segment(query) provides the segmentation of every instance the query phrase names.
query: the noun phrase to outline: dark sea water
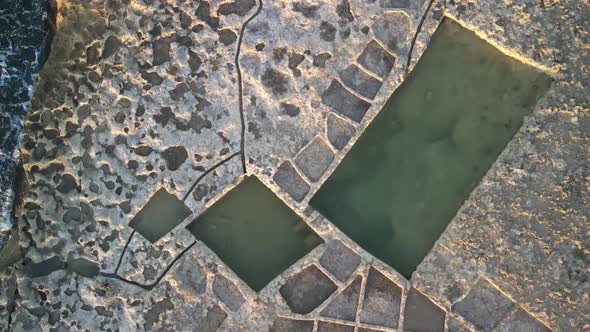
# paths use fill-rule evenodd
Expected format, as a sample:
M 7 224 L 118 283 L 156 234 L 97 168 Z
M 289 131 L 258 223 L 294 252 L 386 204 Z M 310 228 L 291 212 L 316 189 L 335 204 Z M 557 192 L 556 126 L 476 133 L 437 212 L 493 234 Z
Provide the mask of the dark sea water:
M 44 50 L 47 38 L 46 13 L 47 0 L 0 0 L 0 249 L 7 239 L 8 231 L 15 225 L 11 214 L 14 197 L 14 181 L 19 158 L 19 150 L 20 136 L 24 123 L 25 116 L 29 108 L 29 101 L 32 96 L 38 71 L 46 55 Z

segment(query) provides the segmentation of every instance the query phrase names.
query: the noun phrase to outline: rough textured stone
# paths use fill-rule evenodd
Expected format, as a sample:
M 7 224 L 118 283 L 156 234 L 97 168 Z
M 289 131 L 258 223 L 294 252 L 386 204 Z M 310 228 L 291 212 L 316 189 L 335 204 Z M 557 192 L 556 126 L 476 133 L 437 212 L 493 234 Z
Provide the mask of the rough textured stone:
M 37 263 L 33 263 L 27 268 L 29 271 L 31 277 L 34 278 L 39 277 L 46 276 L 53 272 L 64 268 L 65 264 L 61 258 L 57 256 L 54 256 L 50 258 Z
M 530 332 L 550 332 L 551 330 L 524 310 L 522 308 L 518 308 L 515 313 L 510 316 L 507 320 L 503 321 L 499 327 L 493 331 L 502 332 L 523 331 Z
M 244 296 L 236 285 L 232 282 L 223 276 L 218 274 L 215 277 L 213 284 L 213 291 L 216 296 L 229 308 L 233 311 L 237 311 L 241 307 L 245 300 Z
M 277 171 L 273 177 L 274 182 L 276 183 L 295 200 L 299 202 L 303 200 L 309 191 L 310 187 L 297 172 L 293 166 L 290 161 L 285 161 L 278 167 Z
M 382 82 L 366 73 L 360 68 L 353 64 L 347 67 L 343 70 L 339 72 L 340 77 L 343 83 L 361 95 L 367 98 L 372 99 L 375 97 L 381 87 Z
M 357 97 L 345 89 L 339 81 L 333 79 L 330 85 L 323 94 L 321 102 L 330 107 L 340 114 L 346 116 L 356 122 L 360 122 L 371 105 L 370 103 Z
M 154 40 L 152 44 L 153 52 L 153 65 L 155 66 L 163 64 L 171 60 L 170 53 L 170 41 L 166 38 L 159 38 L 161 39 Z
M 329 42 L 334 41 L 337 30 L 331 23 L 323 21 L 320 25 L 319 30 L 320 28 L 320 36 L 322 40 L 327 41 Z
M 411 24 L 410 19 L 405 12 L 397 11 L 395 12 L 389 12 L 384 14 L 378 19 L 377 19 L 373 25 L 372 30 L 376 39 L 389 49 L 397 54 L 403 54 L 409 45 Z
M 414 288 L 412 287 L 407 296 L 405 304 L 403 329 L 408 331 L 423 332 L 428 332 L 445 331 L 445 311 L 435 304 L 423 294 Z
M 327 118 L 327 135 L 328 139 L 332 145 L 338 150 L 342 150 L 354 134 L 355 130 L 354 126 L 347 121 L 336 115 L 332 113 L 330 113 Z
M 218 33 L 220 42 L 225 45 L 228 46 L 232 44 L 236 41 L 237 37 L 236 33 L 230 29 L 221 29 Z
M 363 67 L 373 73 L 382 78 L 386 78 L 391 71 L 395 62 L 395 57 L 390 54 L 377 42 L 375 40 L 371 40 L 357 59 L 357 62 Z
M 394 328 L 398 327 L 400 312 L 402 289 L 390 279 L 371 266 L 366 284 L 363 304 L 360 317 L 361 322 L 371 324 Z
M 321 316 L 349 321 L 356 321 L 356 315 L 359 299 L 362 281 L 362 277 L 358 275 L 351 284 L 335 297 L 320 313 Z
M 227 317 L 227 313 L 223 309 L 217 305 L 214 305 L 207 313 L 205 317 L 199 322 L 198 326 L 197 331 L 210 332 L 216 332 L 223 323 Z
M 299 314 L 308 314 L 326 300 L 338 287 L 315 265 L 311 265 L 288 279 L 286 283 L 280 288 L 280 293 L 285 300 L 292 312 Z
M 458 319 L 450 316 L 447 316 L 446 326 L 447 328 L 447 332 L 471 332 L 471 330 L 465 326 L 465 324 Z
M 311 141 L 304 149 L 302 149 L 294 161 L 299 170 L 310 180 L 313 182 L 317 182 L 322 176 L 333 160 L 334 158 L 334 154 L 330 148 L 321 137 L 318 136 Z
M 188 157 L 187 149 L 183 146 L 175 146 L 165 149 L 161 154 L 165 160 L 167 165 L 168 170 L 174 171 L 178 170 L 183 163 L 185 162 Z
M 471 289 L 467 295 L 463 299 L 452 306 L 453 311 L 460 314 L 467 320 L 483 331 L 491 331 L 510 311 L 515 304 L 496 288 L 484 279 L 480 279 Z
M 347 281 L 360 264 L 361 260 L 359 255 L 339 240 L 332 240 L 326 244 L 326 248 L 319 261 L 322 266 L 339 280 L 343 282 Z
M 318 324 L 318 332 L 354 332 L 354 326 L 347 325 L 334 323 L 330 322 L 319 321 Z
M 229 15 L 234 14 L 239 16 L 243 16 L 247 14 L 251 9 L 255 7 L 257 1 L 253 0 L 235 0 L 227 3 L 223 3 L 219 6 L 218 13 L 220 15 Z
M 314 322 L 309 320 L 297 320 L 286 318 L 278 317 L 274 322 L 269 331 L 272 332 L 312 332 L 313 330 Z

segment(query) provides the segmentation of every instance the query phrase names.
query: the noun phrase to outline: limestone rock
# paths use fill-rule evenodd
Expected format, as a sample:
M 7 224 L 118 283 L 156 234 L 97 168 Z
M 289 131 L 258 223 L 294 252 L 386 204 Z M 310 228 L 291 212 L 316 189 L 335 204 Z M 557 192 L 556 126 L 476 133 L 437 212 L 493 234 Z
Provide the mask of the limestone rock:
M 347 281 L 360 264 L 361 260 L 359 255 L 339 240 L 332 240 L 326 244 L 326 248 L 319 261 L 322 266 L 339 280 L 343 282 Z
M 356 315 L 359 299 L 362 281 L 363 277 L 357 276 L 352 283 L 339 294 L 321 311 L 320 316 L 349 321 L 356 321 Z
M 293 313 L 300 314 L 308 314 L 327 299 L 338 287 L 319 269 L 315 265 L 311 265 L 288 279 L 286 283 L 280 288 L 280 293 Z
M 467 320 L 483 331 L 491 331 L 510 311 L 513 307 L 514 303 L 496 288 L 484 279 L 480 279 L 471 289 L 467 295 L 461 300 L 452 306 L 453 311 L 461 315 Z
M 334 158 L 334 154 L 330 148 L 321 137 L 318 136 L 311 141 L 299 154 L 294 161 L 298 168 L 307 178 L 313 182 L 317 182 L 322 176 L 333 160 Z
M 401 301 L 402 289 L 390 279 L 373 267 L 371 267 L 368 277 L 366 285 L 363 305 L 360 317 L 361 322 L 393 328 L 397 328 L 399 323 Z

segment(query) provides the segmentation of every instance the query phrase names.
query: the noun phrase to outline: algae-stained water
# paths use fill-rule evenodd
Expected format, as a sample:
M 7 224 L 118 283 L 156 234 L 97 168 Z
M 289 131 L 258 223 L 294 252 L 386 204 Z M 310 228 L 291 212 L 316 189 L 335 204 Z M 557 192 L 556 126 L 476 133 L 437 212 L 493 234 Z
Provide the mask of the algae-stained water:
M 321 240 L 305 222 L 286 205 L 269 189 L 255 177 L 251 176 L 246 178 L 238 185 L 223 196 L 186 228 L 198 239 L 204 243 L 213 251 L 245 282 L 255 291 L 259 291 L 273 279 L 319 244 Z
M 334 172 L 309 203 L 366 250 L 393 267 L 408 279 L 465 200 L 522 124 L 523 117 L 531 112 L 540 96 L 549 88 L 551 80 L 547 75 L 502 53 L 453 21 L 446 19 L 437 30 L 427 50 L 411 74 L 393 95 Z

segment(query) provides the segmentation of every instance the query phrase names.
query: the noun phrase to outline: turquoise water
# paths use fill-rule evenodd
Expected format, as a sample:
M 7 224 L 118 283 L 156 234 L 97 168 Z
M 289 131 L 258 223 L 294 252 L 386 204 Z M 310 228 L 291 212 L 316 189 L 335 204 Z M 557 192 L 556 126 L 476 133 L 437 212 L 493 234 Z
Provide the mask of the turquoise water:
M 551 79 L 547 75 L 502 53 L 453 21 L 447 19 L 441 23 L 427 50 L 411 74 L 392 96 L 331 176 L 309 203 L 361 246 L 408 278 L 429 251 L 469 194 L 477 185 L 505 146 L 522 125 L 523 117 L 531 112 L 540 96 L 550 87 Z
M 221 258 L 221 260 L 255 291 L 259 291 L 273 279 L 322 242 L 309 226 L 269 189 L 255 177 L 251 176 L 246 178 L 237 186 L 227 193 L 186 228 L 196 237 L 204 243 Z

